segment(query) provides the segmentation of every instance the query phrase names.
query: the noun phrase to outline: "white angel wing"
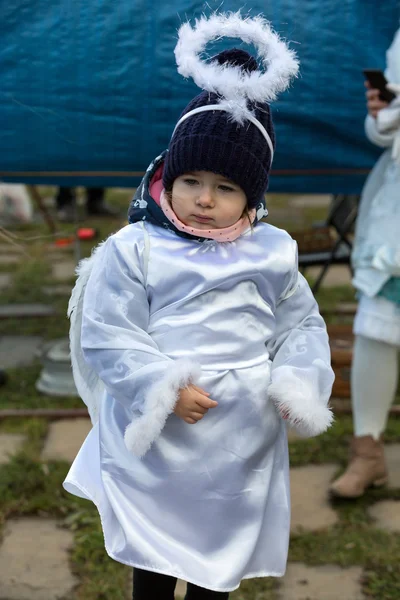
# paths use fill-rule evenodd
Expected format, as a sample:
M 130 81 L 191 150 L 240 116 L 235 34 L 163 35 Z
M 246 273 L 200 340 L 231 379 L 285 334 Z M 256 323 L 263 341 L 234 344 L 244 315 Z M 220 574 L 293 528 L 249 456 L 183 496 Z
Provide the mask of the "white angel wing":
M 95 248 L 90 258 L 82 259 L 75 270 L 78 276 L 69 301 L 67 314 L 70 319 L 70 350 L 73 375 L 76 387 L 79 394 L 88 409 L 93 426 L 98 421 L 99 415 L 99 402 L 104 393 L 105 389 L 104 384 L 93 369 L 87 364 L 84 358 L 81 346 L 81 331 L 84 294 L 88 280 L 94 264 L 97 260 L 101 260 L 104 243 L 104 241 Z

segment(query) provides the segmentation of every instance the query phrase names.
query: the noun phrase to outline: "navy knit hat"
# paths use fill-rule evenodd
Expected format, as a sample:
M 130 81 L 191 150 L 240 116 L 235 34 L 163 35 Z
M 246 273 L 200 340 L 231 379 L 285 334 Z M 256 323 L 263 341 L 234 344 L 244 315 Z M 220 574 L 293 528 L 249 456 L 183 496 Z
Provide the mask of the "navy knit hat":
M 259 129 L 251 121 L 246 121 L 241 125 L 227 112 L 216 110 L 192 115 L 179 125 L 170 142 L 164 165 L 163 182 L 165 189 L 170 190 L 175 179 L 186 172 L 203 170 L 221 174 L 239 185 L 246 194 L 248 207 L 255 208 L 267 189 L 271 162 L 271 153 L 265 138 Z M 258 70 L 257 62 L 250 54 L 240 49 L 233 49 L 222 52 L 212 59 L 222 65 L 239 66 L 245 72 L 249 73 Z M 275 148 L 275 135 L 269 105 L 265 103 L 254 103 L 248 102 L 248 106 L 270 136 L 273 145 Z M 203 91 L 187 105 L 181 116 L 196 108 L 207 105 L 217 104 L 220 97 L 215 93 Z

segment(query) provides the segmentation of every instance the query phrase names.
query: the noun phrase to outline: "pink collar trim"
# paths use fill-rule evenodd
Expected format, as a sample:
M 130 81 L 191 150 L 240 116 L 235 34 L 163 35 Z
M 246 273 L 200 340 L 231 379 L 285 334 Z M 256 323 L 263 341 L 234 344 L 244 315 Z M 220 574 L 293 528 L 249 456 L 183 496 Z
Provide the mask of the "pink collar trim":
M 180 221 L 174 212 L 163 189 L 160 195 L 160 206 L 168 220 L 180 231 L 192 235 L 192 236 L 210 239 L 220 242 L 230 242 L 235 240 L 246 231 L 249 229 L 249 220 L 247 216 L 244 216 L 231 226 L 225 228 L 205 230 L 193 228 Z M 254 222 L 256 215 L 256 209 L 251 209 L 249 213 L 251 223 Z

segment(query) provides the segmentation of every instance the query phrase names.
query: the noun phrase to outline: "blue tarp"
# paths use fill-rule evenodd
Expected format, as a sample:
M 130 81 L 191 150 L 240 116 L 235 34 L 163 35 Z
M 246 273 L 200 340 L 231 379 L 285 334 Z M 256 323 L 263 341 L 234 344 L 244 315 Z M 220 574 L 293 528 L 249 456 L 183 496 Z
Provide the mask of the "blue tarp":
M 175 122 L 186 103 L 198 90 L 191 81 L 186 81 L 177 73 L 173 53 L 177 30 L 182 20 L 210 13 L 210 9 L 237 10 L 243 7 L 251 15 L 263 13 L 283 37 L 293 41 L 301 61 L 301 76 L 273 107 L 278 143 L 270 189 L 276 191 L 305 192 L 358 192 L 378 153 L 365 139 L 363 128 L 365 109 L 362 68 L 384 68 L 386 50 L 398 26 L 400 13 L 398 0 L 286 0 L 239 2 L 234 0 L 199 2 L 188 1 L 108 0 L 0 0 L 0 177 L 9 181 L 78 185 L 133 186 L 152 158 L 166 147 Z M 215 48 L 210 44 L 210 56 Z

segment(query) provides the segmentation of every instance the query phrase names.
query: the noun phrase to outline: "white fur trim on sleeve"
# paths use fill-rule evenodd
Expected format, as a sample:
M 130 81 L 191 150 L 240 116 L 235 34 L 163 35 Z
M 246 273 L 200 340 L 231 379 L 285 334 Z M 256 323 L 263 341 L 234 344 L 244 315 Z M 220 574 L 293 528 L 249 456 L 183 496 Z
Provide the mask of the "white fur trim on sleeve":
M 331 410 L 322 397 L 326 396 L 325 389 L 321 394 L 317 382 L 308 377 L 300 377 L 294 374 L 292 368 L 288 366 L 281 366 L 272 372 L 272 382 L 268 388 L 268 393 L 282 416 L 287 418 L 288 423 L 303 437 L 311 437 L 316 436 L 326 431 L 333 421 L 333 415 Z
M 189 360 L 182 359 L 173 362 L 167 367 L 167 371 L 164 377 L 152 385 L 146 394 L 144 402 L 143 414 L 131 422 L 126 429 L 124 437 L 126 446 L 135 456 L 142 457 L 147 452 L 152 444 L 159 436 L 163 428 L 168 417 L 173 411 L 178 398 L 178 391 L 191 383 L 195 383 L 200 377 L 201 369 L 199 365 Z

